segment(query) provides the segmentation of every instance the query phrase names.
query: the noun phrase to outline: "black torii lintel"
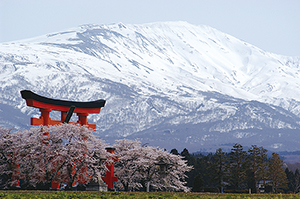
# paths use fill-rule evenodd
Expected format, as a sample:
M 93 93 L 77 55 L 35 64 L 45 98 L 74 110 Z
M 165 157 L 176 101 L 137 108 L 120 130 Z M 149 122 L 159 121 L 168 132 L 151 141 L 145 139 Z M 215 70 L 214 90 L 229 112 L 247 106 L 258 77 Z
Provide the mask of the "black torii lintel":
M 92 108 L 90 109 L 96 108 L 100 108 L 105 106 L 106 101 L 102 99 L 94 101 L 84 102 L 70 101 L 54 99 L 49 98 L 41 96 L 29 90 L 22 90 L 21 93 L 22 98 L 26 100 L 29 99 L 30 99 L 47 104 L 55 105 L 60 106 L 69 107 L 74 106 L 77 108 L 83 108 L 87 109 Z

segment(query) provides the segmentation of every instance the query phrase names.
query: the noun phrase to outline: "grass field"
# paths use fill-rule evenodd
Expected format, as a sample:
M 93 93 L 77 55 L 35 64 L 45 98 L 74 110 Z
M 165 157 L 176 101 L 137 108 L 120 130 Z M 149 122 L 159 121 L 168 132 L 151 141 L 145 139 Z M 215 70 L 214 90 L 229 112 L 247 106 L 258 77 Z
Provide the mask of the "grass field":
M 84 198 L 90 199 L 99 198 L 108 199 L 112 198 L 127 199 L 163 199 L 165 198 L 170 199 L 172 198 L 181 199 L 185 198 L 190 199 L 196 198 L 211 199 L 254 199 L 258 198 L 265 199 L 291 199 L 295 198 L 300 199 L 300 194 L 250 194 L 225 194 L 203 193 L 184 193 L 172 192 L 168 193 L 160 192 L 152 192 L 148 193 L 144 192 L 108 192 L 86 191 L 82 192 L 78 191 L 32 191 L 0 191 L 0 198 L 15 199 L 25 199 L 29 198 L 36 199 L 60 199 L 58 198 L 67 199 L 86 199 Z

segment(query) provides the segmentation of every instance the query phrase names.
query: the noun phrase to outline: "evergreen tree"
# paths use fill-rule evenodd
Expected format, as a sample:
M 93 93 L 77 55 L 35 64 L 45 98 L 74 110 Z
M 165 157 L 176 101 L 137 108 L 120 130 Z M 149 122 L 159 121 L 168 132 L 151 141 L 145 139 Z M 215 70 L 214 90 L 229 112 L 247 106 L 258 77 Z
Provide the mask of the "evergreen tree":
M 229 154 L 229 163 L 228 167 L 229 175 L 229 181 L 232 189 L 239 190 L 243 189 L 246 175 L 246 162 L 247 152 L 243 150 L 243 149 L 242 145 L 236 143 L 231 150 L 231 151 Z
M 193 166 L 194 168 L 198 166 L 197 165 L 195 157 L 190 154 L 188 150 L 189 149 L 184 148 L 180 155 L 183 156 L 184 159 L 188 161 L 187 162 L 188 166 Z M 191 171 L 187 172 L 186 171 L 187 179 L 186 178 L 187 185 L 188 187 L 192 187 L 193 185 L 193 181 L 195 176 L 199 173 L 196 169 L 192 169 Z
M 176 148 L 175 148 L 171 150 L 170 153 L 175 155 L 179 155 L 179 153 Z
M 249 183 L 249 187 L 253 190 L 258 193 L 259 191 L 256 186 L 259 181 L 264 179 L 265 170 L 266 166 L 267 154 L 267 150 L 262 147 L 257 147 L 256 145 L 252 145 L 250 149 L 248 151 L 249 155 L 248 156 L 249 163 L 250 179 L 248 179 Z
M 273 193 L 277 193 L 280 187 L 281 188 L 287 188 L 287 177 L 285 172 L 284 171 L 283 166 L 283 162 L 280 158 L 278 154 L 279 153 L 272 153 L 272 157 L 270 159 L 268 170 L 268 176 L 269 178 L 272 182 L 272 191 Z
M 299 193 L 300 185 L 300 174 L 298 168 L 295 170 L 294 177 L 294 184 L 293 189 L 294 187 L 293 192 L 295 193 Z
M 221 148 L 220 148 L 216 150 L 216 152 L 213 157 L 213 162 L 210 168 L 209 169 L 211 175 L 211 180 L 215 185 L 218 189 L 220 193 L 221 191 L 222 193 L 224 184 L 225 176 L 226 163 L 225 152 L 223 152 Z
M 287 182 L 288 190 L 286 191 L 294 191 L 295 177 L 293 171 L 291 171 L 287 168 L 286 167 L 285 172 L 287 177 L 288 183 Z
M 195 192 L 199 192 L 203 189 L 204 181 L 202 176 L 201 173 L 198 173 L 195 177 L 193 183 L 193 191 Z
M 190 160 L 191 156 L 188 150 L 189 149 L 184 148 L 180 155 L 184 157 L 184 160 L 185 158 L 188 162 Z
M 299 171 L 297 168 L 293 174 L 293 171 L 292 171 L 287 168 L 286 167 L 285 171 L 287 178 L 288 182 L 287 186 L 288 184 L 288 190 L 286 191 L 291 191 L 295 193 L 299 193 L 300 185 L 300 176 Z
M 197 161 L 195 169 L 195 172 L 200 173 L 201 173 L 203 178 L 205 187 L 208 187 L 215 186 L 211 179 L 211 173 L 209 169 L 210 168 L 212 167 L 212 160 L 213 155 L 214 154 L 210 153 L 207 155 L 199 154 L 198 153 L 196 162 Z

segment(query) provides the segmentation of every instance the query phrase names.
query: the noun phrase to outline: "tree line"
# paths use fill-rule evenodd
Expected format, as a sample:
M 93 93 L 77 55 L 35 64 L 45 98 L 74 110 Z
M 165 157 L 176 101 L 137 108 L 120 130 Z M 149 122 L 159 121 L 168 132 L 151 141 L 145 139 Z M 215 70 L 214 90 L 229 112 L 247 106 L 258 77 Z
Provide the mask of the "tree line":
M 289 170 L 288 168 L 284 169 L 284 165 L 278 154 L 279 153 L 272 153 L 271 157 L 268 157 L 268 151 L 262 147 L 254 145 L 251 146 L 248 151 L 244 150 L 241 144 L 236 143 L 228 153 L 224 152 L 221 148 L 217 149 L 215 153 L 211 153 L 204 155 L 200 153 L 196 154 L 190 154 L 186 148 L 180 153 L 188 163 L 188 165 L 193 166 L 194 169 L 187 173 L 187 186 L 191 187 L 193 191 L 225 192 L 246 192 L 259 193 L 266 192 L 270 193 L 287 192 L 291 192 L 298 193 L 300 186 L 299 180 L 300 175 L 298 169 L 294 172 Z M 176 149 L 172 149 L 170 153 L 179 154 Z

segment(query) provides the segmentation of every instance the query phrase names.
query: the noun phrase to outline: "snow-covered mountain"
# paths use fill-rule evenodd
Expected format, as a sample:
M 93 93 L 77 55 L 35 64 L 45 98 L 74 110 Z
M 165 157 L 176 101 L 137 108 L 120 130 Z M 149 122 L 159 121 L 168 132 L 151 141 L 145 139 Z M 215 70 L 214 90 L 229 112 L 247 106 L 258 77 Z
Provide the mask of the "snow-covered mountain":
M 80 27 L 31 39 L 0 44 L 0 125 L 22 129 L 29 128 L 30 117 L 39 117 L 38 109 L 27 107 L 19 92 L 26 89 L 41 95 L 52 98 L 79 101 L 107 100 L 106 105 L 99 115 L 89 115 L 89 122 L 98 124 L 96 134 L 112 144 L 115 139 L 125 138 L 140 138 L 142 142 L 170 149 L 175 148 L 180 150 L 185 147 L 192 151 L 213 151 L 219 147 L 226 149 L 231 148 L 235 142 L 246 146 L 256 144 L 271 150 L 299 150 L 300 134 L 300 58 L 282 56 L 263 51 L 257 47 L 207 26 L 197 26 L 182 22 L 161 22 L 141 25 L 118 24 L 104 25 L 84 25 Z M 51 117 L 60 117 L 54 113 Z

